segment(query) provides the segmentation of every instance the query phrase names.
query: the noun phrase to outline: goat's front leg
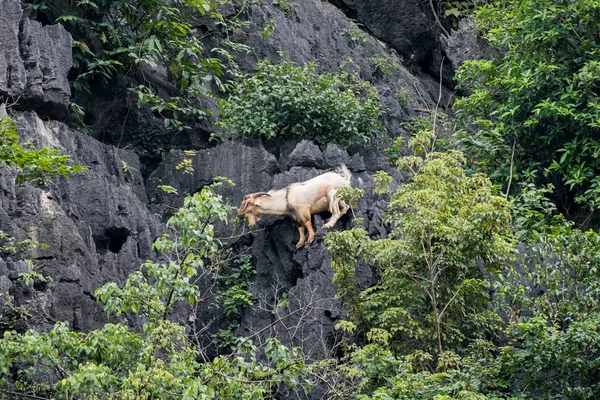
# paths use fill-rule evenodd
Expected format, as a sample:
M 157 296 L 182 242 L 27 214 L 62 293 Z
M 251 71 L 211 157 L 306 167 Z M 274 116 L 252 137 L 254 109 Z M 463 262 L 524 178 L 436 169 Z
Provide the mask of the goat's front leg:
M 348 211 L 349 207 L 346 203 L 339 199 L 335 199 L 332 205 L 331 209 L 332 215 L 326 222 L 323 226 L 324 229 L 328 229 L 332 228 L 339 219 L 344 214 Z

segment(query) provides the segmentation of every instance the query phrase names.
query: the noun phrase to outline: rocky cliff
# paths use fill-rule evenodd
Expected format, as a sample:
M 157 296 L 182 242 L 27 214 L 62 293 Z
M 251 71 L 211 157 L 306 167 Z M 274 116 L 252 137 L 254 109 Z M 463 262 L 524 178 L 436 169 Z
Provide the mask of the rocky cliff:
M 173 208 L 181 206 L 185 195 L 199 190 L 217 175 L 228 176 L 236 185 L 222 191 L 232 206 L 237 206 L 245 193 L 284 187 L 345 163 L 353 174 L 352 185 L 366 190 L 352 216 L 344 216 L 333 229 L 348 229 L 354 217 L 360 217 L 372 235 L 386 235 L 386 227 L 381 220 L 385 201 L 372 193 L 372 173 L 382 168 L 394 173 L 398 185 L 403 178 L 391 170 L 382 151 L 386 144 L 382 139 L 369 146 L 352 146 L 346 151 L 331 143 L 324 150 L 307 141 L 292 142 L 248 140 L 209 145 L 206 139 L 212 128 L 208 122 L 174 139 L 149 112 L 132 108 L 123 94 L 110 99 L 101 93 L 90 108 L 95 127 L 92 137 L 80 134 L 63 123 L 70 95 L 67 74 L 71 60 L 71 37 L 60 25 L 43 25 L 24 16 L 18 0 L 0 1 L 0 96 L 16 105 L 8 111 L 17 123 L 20 135 L 40 146 L 48 145 L 70 155 L 75 163 L 87 165 L 89 172 L 55 180 L 48 186 L 16 185 L 13 172 L 0 166 L 0 229 L 20 239 L 29 238 L 48 244 L 48 250 L 39 250 L 33 258 L 40 271 L 54 281 L 29 287 L 16 279 L 27 265 L 4 254 L 0 259 L 0 289 L 13 295 L 17 304 L 27 304 L 36 311 L 26 326 L 44 329 L 58 320 L 67 320 L 75 329 L 86 330 L 100 326 L 106 319 L 93 295 L 94 289 L 109 281 L 121 282 L 146 259 L 154 256 L 151 244 L 164 230 L 164 223 Z M 268 1 L 253 5 L 249 13 L 250 26 L 236 38 L 254 49 L 250 54 L 239 55 L 236 60 L 244 71 L 252 71 L 258 60 L 266 57 L 276 62 L 283 56 L 299 63 L 316 61 L 322 70 L 352 69 L 373 83 L 387 109 L 384 123 L 391 137 L 406 135 L 400 124 L 418 114 L 414 110 L 449 106 L 453 94 L 437 80 L 444 68 L 452 72 L 443 49 L 461 49 L 456 41 L 443 41 L 429 11 L 417 0 L 374 1 L 364 0 L 341 1 L 299 0 L 288 15 Z M 303 346 L 310 357 L 318 358 L 330 353 L 335 347 L 334 324 L 345 314 L 337 298 L 329 259 L 324 246 L 321 216 L 314 216 L 318 239 L 312 244 L 296 250 L 297 230 L 287 218 L 266 217 L 253 232 L 241 226 L 222 227 L 222 236 L 232 236 L 228 244 L 251 255 L 257 273 L 251 289 L 258 303 L 244 313 L 239 331 L 244 334 L 265 329 Z M 285 326 L 271 324 L 275 317 L 260 304 L 273 304 L 285 291 L 291 300 L 286 322 L 298 327 L 292 336 L 283 335 Z M 183 149 L 196 148 L 193 174 L 182 174 L 176 167 L 185 156 Z M 277 28 L 265 39 L 258 33 L 257 27 L 274 18 Z M 383 73 L 375 67 L 376 56 L 387 61 L 391 67 Z M 362 268 L 357 275 L 366 284 L 371 280 L 370 268 Z M 165 194 L 156 185 L 173 185 L 179 194 Z M 148 155 L 159 146 L 168 150 L 161 158 Z M 352 32 L 364 34 L 364 40 L 356 40 Z

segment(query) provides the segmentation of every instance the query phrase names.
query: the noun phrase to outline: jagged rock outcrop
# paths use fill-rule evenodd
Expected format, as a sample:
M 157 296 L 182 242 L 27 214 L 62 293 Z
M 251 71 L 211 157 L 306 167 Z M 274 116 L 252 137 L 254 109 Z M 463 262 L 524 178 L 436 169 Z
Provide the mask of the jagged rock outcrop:
M 252 73 L 258 61 L 266 58 L 276 63 L 286 58 L 301 65 L 311 62 L 317 62 L 320 71 L 333 71 L 346 70 L 358 73 L 361 78 L 372 82 L 387 108 L 384 123 L 389 133 L 395 136 L 403 134 L 401 123 L 415 116 L 415 109 L 433 108 L 438 100 L 439 85 L 437 73 L 421 72 L 419 65 L 411 62 L 404 56 L 400 57 L 394 48 L 371 36 L 333 4 L 319 0 L 289 1 L 293 8 L 287 13 L 270 2 L 259 2 L 250 6 L 247 11 L 248 26 L 228 39 L 245 44 L 253 50 L 249 53 L 232 52 L 232 56 L 242 72 Z M 94 128 L 94 136 L 100 140 L 121 147 L 133 148 L 150 156 L 159 148 L 198 149 L 210 147 L 208 140 L 214 128 L 210 119 L 194 124 L 191 129 L 176 133 L 166 131 L 161 120 L 148 109 L 136 109 L 137 98 L 126 95 L 124 90 L 119 95 L 96 93 L 88 107 L 88 116 Z M 144 75 L 161 93 L 167 93 L 170 89 L 165 82 L 165 73 L 159 68 L 154 71 L 147 70 Z M 207 17 L 197 17 L 192 28 L 199 32 L 218 30 Z M 218 111 L 211 99 L 202 99 L 200 104 L 216 115 Z M 219 46 L 219 39 L 207 35 L 206 50 Z M 445 89 L 440 105 L 446 108 L 450 103 L 451 93 Z M 273 32 L 265 37 L 262 32 L 266 24 L 274 24 Z M 233 17 L 236 11 L 229 7 L 222 10 L 225 18 Z M 122 79 L 116 86 L 138 85 Z M 434 53 L 425 49 L 426 54 Z
M 72 64 L 72 55 L 71 50 L 72 44 L 71 35 L 60 25 L 50 25 L 44 26 L 40 23 L 29 19 L 23 15 L 20 0 L 2 0 L 0 4 L 0 98 L 7 100 L 15 101 L 20 109 L 36 110 L 40 116 L 61 119 L 65 117 L 71 92 L 67 78 L 67 74 Z
M 46 328 L 59 320 L 67 321 L 76 329 L 87 330 L 96 328 L 107 318 L 93 296 L 94 290 L 109 281 L 121 282 L 145 260 L 154 256 L 151 244 L 164 230 L 164 226 L 147 208 L 147 199 L 140 173 L 140 160 L 134 153 L 103 144 L 92 138 L 70 130 L 66 125 L 55 121 L 43 121 L 33 113 L 15 112 L 13 116 L 17 123 L 20 137 L 31 140 L 39 146 L 49 146 L 71 156 L 74 163 L 88 166 L 88 172 L 58 179 L 47 187 L 30 184 L 15 185 L 14 173 L 4 168 L 0 169 L 0 229 L 21 240 L 29 238 L 47 245 L 47 249 L 34 251 L 31 255 L 38 272 L 52 278 L 52 282 L 29 287 L 17 279 L 20 273 L 27 272 L 25 263 L 6 256 L 0 267 L 2 288 L 14 294 L 16 304 L 27 304 L 38 312 L 32 313 L 34 320 L 27 322 L 27 326 Z
M 408 64 L 421 63 L 427 59 L 434 51 L 439 51 L 438 37 L 441 31 L 431 13 L 427 1 L 415 0 L 330 0 L 349 16 L 359 21 L 376 37 L 388 44 L 400 54 Z
M 250 252 L 256 271 L 256 278 L 251 290 L 260 306 L 248 308 L 241 321 L 240 334 L 249 335 L 264 329 L 263 334 L 276 336 L 304 347 L 307 355 L 314 359 L 326 357 L 335 345 L 334 325 L 345 315 L 340 300 L 335 298 L 336 288 L 333 282 L 333 273 L 323 240 L 326 233 L 322 226 L 327 215 L 316 215 L 314 219 L 316 241 L 297 250 L 298 231 L 294 223 L 287 217 L 265 216 L 254 230 L 249 230 L 245 225 L 221 226 L 221 235 L 228 238 L 229 244 L 242 252 Z M 187 156 L 181 151 L 172 151 L 147 179 L 149 199 L 155 212 L 165 215 L 183 203 L 183 194 L 194 192 L 212 181 L 213 176 L 227 176 L 235 183 L 235 187 L 224 187 L 221 191 L 233 208 L 238 207 L 244 194 L 284 187 L 292 183 L 307 180 L 343 163 L 347 164 L 353 175 L 351 185 L 365 189 L 366 196 L 360 200 L 356 208 L 340 219 L 333 229 L 347 229 L 352 226 L 354 218 L 363 218 L 365 228 L 374 235 L 385 235 L 388 229 L 381 220 L 386 201 L 372 192 L 372 170 L 367 171 L 360 152 L 352 156 L 332 143 L 323 151 L 309 141 L 302 141 L 293 146 L 278 146 L 279 154 L 275 155 L 266 150 L 260 142 L 252 141 L 247 143 L 228 142 L 210 149 L 198 151 L 191 159 L 195 170 L 190 174 L 183 174 L 176 167 Z M 284 293 L 290 300 L 290 307 L 283 311 L 285 315 L 275 315 L 270 311 Z M 379 152 L 370 166 L 380 165 L 401 180 L 401 176 L 389 168 L 383 154 Z M 365 285 L 371 282 L 372 274 L 369 267 L 362 265 L 358 272 L 359 280 Z M 174 185 L 180 195 L 166 194 L 155 186 L 166 183 Z M 294 326 L 295 336 L 284 335 L 284 326 Z M 284 317 L 285 323 L 274 323 L 277 319 Z
M 458 30 L 452 30 L 449 37 L 443 37 L 442 42 L 445 52 L 451 62 L 454 69 L 458 69 L 465 60 L 474 59 L 492 59 L 498 55 L 499 51 L 492 48 L 487 41 L 477 34 L 475 23 L 474 19 L 464 19 L 459 22 Z
M 363 80 L 371 81 L 382 98 L 382 102 L 387 108 L 385 123 L 388 132 L 394 136 L 402 134 L 401 123 L 415 116 L 414 108 L 430 108 L 437 102 L 439 89 L 437 73 L 434 78 L 416 68 L 407 69 L 415 62 L 398 50 L 391 38 L 369 35 L 374 30 L 368 24 L 368 12 L 357 14 L 357 21 L 351 19 L 333 4 L 317 0 L 296 1 L 289 15 L 280 9 L 268 3 L 254 4 L 249 11 L 250 26 L 237 39 L 253 49 L 252 53 L 236 55 L 236 60 L 243 71 L 253 71 L 257 61 L 266 58 L 275 63 L 287 58 L 301 65 L 315 61 L 323 72 L 345 70 L 357 72 Z M 414 51 L 422 51 L 426 54 L 434 54 L 432 48 L 437 46 L 437 54 L 441 55 L 434 26 L 420 2 L 414 0 L 376 1 L 378 8 L 369 1 L 356 1 L 351 5 L 376 11 L 382 17 L 380 23 L 389 25 L 378 28 L 383 32 L 408 39 Z M 271 20 L 275 22 L 275 30 L 265 38 L 261 33 L 263 26 Z M 444 90 L 443 106 L 448 106 L 450 93 Z M 410 9 L 405 16 L 397 10 Z M 411 24 L 422 25 L 424 29 L 418 29 Z M 428 39 L 416 40 L 421 36 Z M 369 28 L 365 32 L 363 26 Z

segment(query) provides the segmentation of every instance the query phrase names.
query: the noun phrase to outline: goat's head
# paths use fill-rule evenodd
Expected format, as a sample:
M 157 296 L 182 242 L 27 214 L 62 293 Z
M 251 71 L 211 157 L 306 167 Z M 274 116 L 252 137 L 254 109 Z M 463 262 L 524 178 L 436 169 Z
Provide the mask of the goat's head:
M 247 218 L 249 226 L 252 227 L 260 218 L 260 213 L 257 211 L 260 206 L 258 202 L 257 204 L 257 199 L 266 196 L 270 197 L 269 193 L 262 192 L 246 195 L 243 199 L 239 209 L 238 210 L 236 216 L 241 219 Z

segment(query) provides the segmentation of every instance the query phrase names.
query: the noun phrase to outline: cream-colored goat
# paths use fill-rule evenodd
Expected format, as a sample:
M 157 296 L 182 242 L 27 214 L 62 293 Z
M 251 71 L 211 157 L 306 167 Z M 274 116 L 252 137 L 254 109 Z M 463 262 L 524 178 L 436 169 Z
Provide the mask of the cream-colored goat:
M 300 235 L 300 239 L 296 246 L 298 248 L 306 243 L 305 231 L 308 231 L 308 243 L 313 242 L 315 234 L 311 222 L 311 216 L 328 210 L 332 215 L 322 227 L 326 229 L 333 227 L 339 218 L 350 208 L 344 201 L 334 198 L 338 188 L 350 185 L 351 174 L 344 164 L 334 172 L 328 172 L 306 181 L 292 184 L 283 189 L 250 194 L 245 196 L 237 213 L 238 219 L 246 218 L 250 227 L 260 220 L 262 215 L 287 215 L 297 222 Z

